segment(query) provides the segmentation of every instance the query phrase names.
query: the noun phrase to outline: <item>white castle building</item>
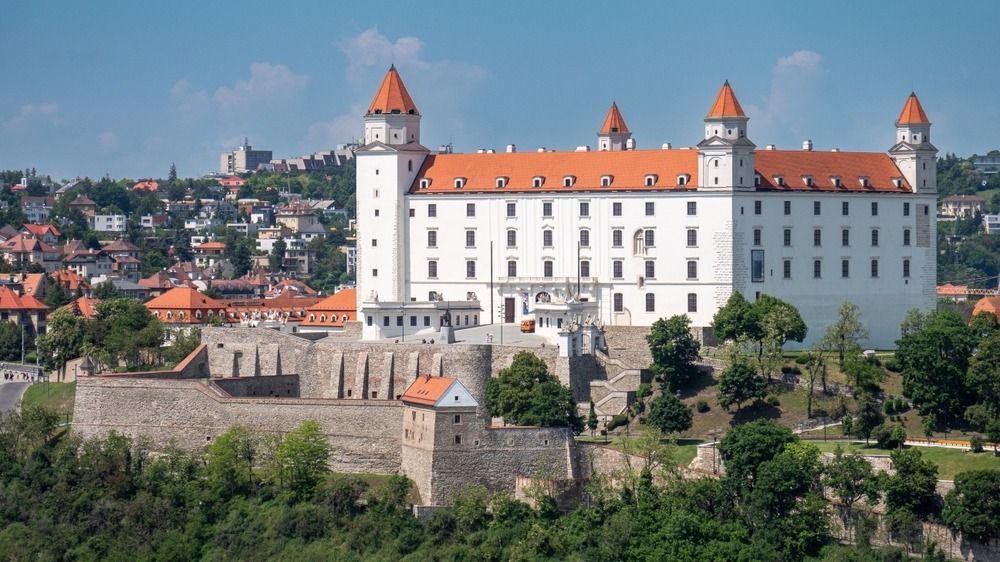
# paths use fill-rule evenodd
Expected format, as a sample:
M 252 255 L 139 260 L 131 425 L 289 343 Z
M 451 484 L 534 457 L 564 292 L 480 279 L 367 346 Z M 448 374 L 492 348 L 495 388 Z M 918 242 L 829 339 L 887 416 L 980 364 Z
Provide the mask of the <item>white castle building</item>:
M 513 147 L 467 154 L 437 153 L 420 145 L 420 114 L 395 68 L 390 69 L 364 117 L 364 145 L 357 150 L 358 308 L 364 339 L 435 336 L 447 312 L 454 327 L 535 319 L 540 333 L 553 338 L 572 322 L 643 326 L 674 314 L 687 314 L 695 327 L 708 327 L 715 312 L 735 290 L 752 300 L 767 293 L 796 305 L 810 329 L 806 344 L 819 338 L 844 301 L 856 303 L 871 334 L 868 347 L 892 348 L 908 310 L 935 307 L 936 255 L 936 149 L 930 142 L 930 123 L 915 94 L 910 95 L 895 125 L 895 145 L 886 153 L 814 151 L 810 140 L 799 150 L 759 149 L 750 139 L 748 119 L 727 81 L 707 114 L 702 137 L 696 147 L 639 150 L 618 108 L 613 104 L 597 137 L 597 150 L 519 152 Z

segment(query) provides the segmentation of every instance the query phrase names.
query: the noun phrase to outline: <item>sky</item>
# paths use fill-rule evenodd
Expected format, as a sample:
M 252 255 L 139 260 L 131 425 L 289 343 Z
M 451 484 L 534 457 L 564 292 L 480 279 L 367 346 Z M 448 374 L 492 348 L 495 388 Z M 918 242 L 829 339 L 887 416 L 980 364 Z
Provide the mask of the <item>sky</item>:
M 692 146 L 700 140 L 702 120 L 724 80 L 729 80 L 750 119 L 747 136 L 760 147 L 799 148 L 807 137 L 820 149 L 886 151 L 894 141 L 894 121 L 911 89 L 916 91 L 933 124 L 932 140 L 940 151 L 968 155 L 1000 148 L 999 13 L 990 2 L 815 2 L 453 2 L 241 2 L 27 1 L 0 0 L 4 24 L 0 55 L 0 169 L 33 168 L 58 180 L 76 177 L 165 177 L 172 162 L 182 177 L 217 172 L 219 153 L 239 146 L 246 136 L 254 148 L 272 150 L 276 159 L 329 149 L 361 136 L 364 112 L 389 65 L 395 63 L 422 116 L 422 143 L 432 149 L 450 142 L 458 152 L 516 144 L 520 150 L 592 146 L 611 101 L 616 101 L 640 148 Z

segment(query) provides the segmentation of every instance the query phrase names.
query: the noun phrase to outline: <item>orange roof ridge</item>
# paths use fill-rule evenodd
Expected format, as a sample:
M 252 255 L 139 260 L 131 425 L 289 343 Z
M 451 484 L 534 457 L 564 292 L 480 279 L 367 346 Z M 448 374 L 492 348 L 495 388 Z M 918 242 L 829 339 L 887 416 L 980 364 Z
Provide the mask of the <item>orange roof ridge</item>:
M 905 103 L 903 108 L 897 120 L 897 125 L 906 125 L 910 124 L 929 125 L 931 124 L 919 100 L 914 92 L 911 92 Z
M 734 93 L 734 92 L 727 79 L 726 80 L 707 116 L 709 118 L 721 118 L 736 117 L 745 118 L 746 116 Z
M 420 114 L 393 64 L 388 71 L 369 107 L 367 114 L 405 113 Z
M 630 132 L 623 117 L 620 112 L 616 102 L 613 102 L 609 110 L 599 133 L 599 134 L 604 135 L 615 133 L 628 133 Z

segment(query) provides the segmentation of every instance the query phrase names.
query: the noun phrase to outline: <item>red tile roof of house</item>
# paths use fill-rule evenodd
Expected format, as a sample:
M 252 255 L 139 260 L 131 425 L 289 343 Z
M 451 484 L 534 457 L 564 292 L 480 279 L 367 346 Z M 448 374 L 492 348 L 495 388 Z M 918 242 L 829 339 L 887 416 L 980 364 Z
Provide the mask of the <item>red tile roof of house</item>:
M 982 312 L 987 312 L 999 317 L 998 310 L 1000 310 L 1000 297 L 984 297 L 979 300 L 974 307 L 972 314 L 974 316 Z
M 193 250 L 199 251 L 212 250 L 225 250 L 225 243 L 219 242 L 205 242 L 194 247 Z
M 968 285 L 954 285 L 946 282 L 945 284 L 937 286 L 936 291 L 937 296 L 966 296 L 968 291 Z
M 41 237 L 50 233 L 56 237 L 61 235 L 60 231 L 55 226 L 48 224 L 24 224 L 21 229 L 26 230 L 37 237 Z
M 76 314 L 86 319 L 94 319 L 97 311 L 97 306 L 100 302 L 100 300 L 96 298 L 83 296 L 79 298 L 67 305 Z
M 911 92 L 905 103 L 897 121 L 897 125 L 917 124 L 929 126 L 930 122 L 919 101 L 915 93 Z
M 615 133 L 628 133 L 629 130 L 615 102 L 613 102 L 611 107 L 608 112 L 603 124 L 598 134 L 605 135 Z
M 224 309 L 228 306 L 224 303 L 207 296 L 190 287 L 176 287 L 153 299 L 145 303 L 148 309 L 154 309 L 191 310 Z
M 405 114 L 409 113 L 420 114 L 393 64 L 388 71 L 379 89 L 375 95 L 368 109 L 367 115 L 380 114 L 387 114 L 396 112 Z
M 732 88 L 727 80 L 722 87 L 707 115 L 708 118 L 746 117 L 744 112 L 736 97 Z
M 343 315 L 347 315 L 347 321 L 352 321 L 356 319 L 357 295 L 355 288 L 345 288 L 319 302 L 308 309 L 308 316 L 302 323 L 303 325 L 322 326 L 344 326 Z
M 137 183 L 133 185 L 133 190 L 138 191 L 158 191 L 160 185 L 158 181 L 152 180 L 144 180 Z
M 4 286 L 0 286 L 0 310 L 48 310 L 47 306 L 32 295 L 17 295 L 10 287 Z
M 288 294 L 309 295 L 316 295 L 317 291 L 302 281 L 290 278 L 284 278 L 272 286 L 266 291 L 265 296 L 269 297 Z
M 401 397 L 402 401 L 427 406 L 433 406 L 449 389 L 456 379 L 448 377 L 436 377 L 428 375 L 420 375 L 406 390 Z
M 173 279 L 168 273 L 161 271 L 162 272 L 157 272 L 146 278 L 142 279 L 138 282 L 139 285 L 150 289 L 171 289 L 176 286 L 172 279 Z
M 42 245 L 40 241 L 32 235 L 18 234 L 0 244 L 0 250 L 6 253 L 19 254 L 38 252 L 42 252 Z
M 141 252 L 140 248 L 126 240 L 115 240 L 101 247 L 106 252 L 111 253 L 113 252 L 132 253 Z
M 44 281 L 45 275 L 44 273 L 27 273 L 22 280 L 22 286 L 25 294 L 32 295 L 38 295 L 42 288 L 42 285 Z
M 59 284 L 70 291 L 75 291 L 80 287 L 86 289 L 90 287 L 89 283 L 80 275 L 76 271 L 70 270 L 59 270 L 49 274 L 50 279 L 54 282 Z

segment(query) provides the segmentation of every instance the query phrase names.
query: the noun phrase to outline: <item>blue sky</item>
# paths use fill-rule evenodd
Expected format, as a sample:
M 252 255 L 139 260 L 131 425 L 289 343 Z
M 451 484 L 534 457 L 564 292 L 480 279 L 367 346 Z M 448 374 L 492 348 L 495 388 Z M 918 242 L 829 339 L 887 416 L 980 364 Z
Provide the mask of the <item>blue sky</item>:
M 750 118 L 749 137 L 757 144 L 794 148 L 810 137 L 818 149 L 885 150 L 893 143 L 893 122 L 911 89 L 916 90 L 934 125 L 933 141 L 942 152 L 981 153 L 1000 146 L 1000 75 L 995 69 L 1000 40 L 997 13 L 992 3 L 868 2 L 626 2 L 353 2 L 26 2 L 1 0 L 5 31 L 0 51 L 0 168 L 34 167 L 59 179 L 77 176 L 163 177 L 173 161 L 183 177 L 215 171 L 220 151 L 237 146 L 245 135 L 256 148 L 269 148 L 279 157 L 327 149 L 361 134 L 361 116 L 389 64 L 395 62 L 423 116 L 422 142 L 430 148 L 451 141 L 460 152 L 515 143 L 522 149 L 591 146 L 609 104 L 616 99 L 641 148 L 698 143 L 702 119 L 724 79 L 729 79 Z

